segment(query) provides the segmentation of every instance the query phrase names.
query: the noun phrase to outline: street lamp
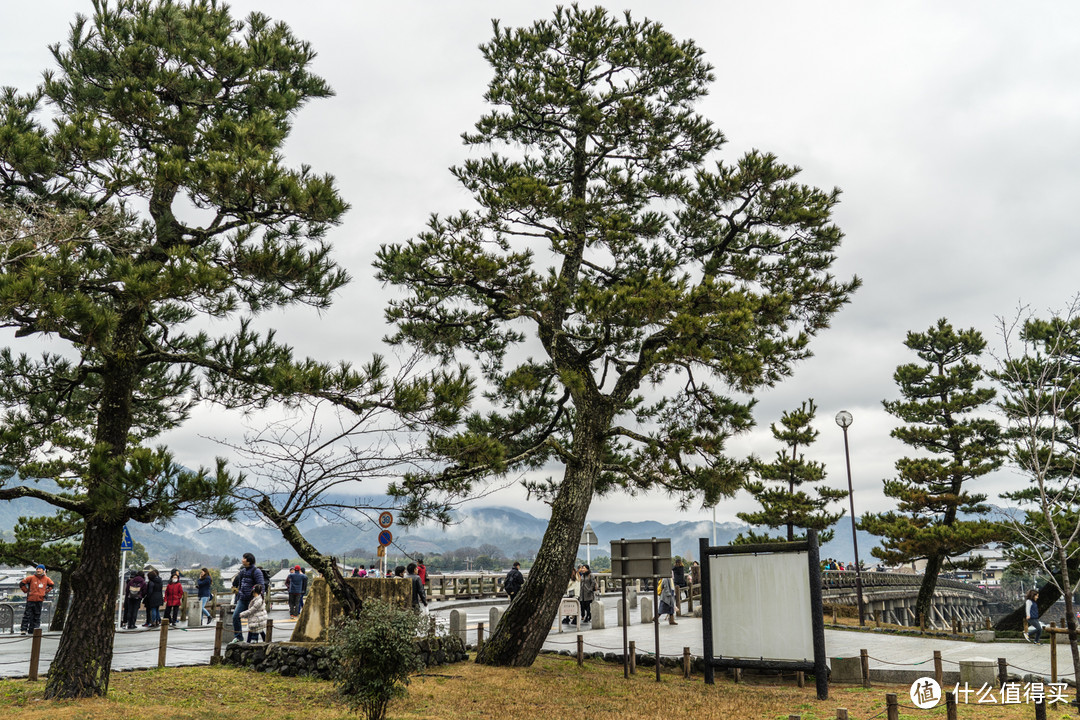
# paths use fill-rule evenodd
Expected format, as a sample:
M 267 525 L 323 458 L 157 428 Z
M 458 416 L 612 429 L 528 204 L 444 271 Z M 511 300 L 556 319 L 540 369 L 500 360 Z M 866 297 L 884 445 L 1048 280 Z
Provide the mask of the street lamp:
M 857 601 L 860 627 L 865 625 L 864 610 L 864 604 L 862 590 L 861 570 L 858 551 L 856 521 L 853 497 L 853 491 L 848 438 L 848 427 L 853 423 L 853 415 L 846 410 L 842 410 L 835 415 L 835 422 L 842 428 L 844 436 L 845 453 L 849 491 L 849 496 L 855 564 Z

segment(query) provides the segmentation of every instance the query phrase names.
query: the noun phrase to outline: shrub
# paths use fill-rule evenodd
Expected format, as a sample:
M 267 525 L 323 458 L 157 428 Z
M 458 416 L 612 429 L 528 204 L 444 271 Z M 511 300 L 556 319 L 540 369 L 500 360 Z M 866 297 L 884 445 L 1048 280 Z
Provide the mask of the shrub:
M 424 668 L 415 641 L 416 637 L 423 634 L 427 626 L 426 619 L 414 611 L 377 599 L 366 599 L 359 617 L 345 619 L 332 630 L 330 637 L 330 654 L 334 664 L 334 678 L 340 692 L 346 699 L 353 711 L 362 712 L 368 720 L 384 720 L 390 700 L 405 695 L 405 687 L 409 682 L 409 674 Z

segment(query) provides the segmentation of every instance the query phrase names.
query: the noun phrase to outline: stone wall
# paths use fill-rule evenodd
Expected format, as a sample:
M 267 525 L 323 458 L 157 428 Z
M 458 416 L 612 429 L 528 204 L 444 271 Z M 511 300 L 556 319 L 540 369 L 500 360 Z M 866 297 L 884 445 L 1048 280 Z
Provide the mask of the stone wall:
M 233 643 L 225 646 L 223 663 L 250 668 L 260 672 L 273 672 L 286 676 L 310 675 L 325 680 L 331 680 L 332 662 L 329 658 L 327 645 L 319 643 Z M 417 638 L 416 644 L 426 667 L 468 660 L 464 644 L 456 637 Z

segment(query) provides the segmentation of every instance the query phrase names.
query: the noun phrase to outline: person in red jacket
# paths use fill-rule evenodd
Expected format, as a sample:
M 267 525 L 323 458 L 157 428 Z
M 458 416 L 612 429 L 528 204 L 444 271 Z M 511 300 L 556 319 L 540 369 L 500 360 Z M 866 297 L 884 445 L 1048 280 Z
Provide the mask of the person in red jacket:
M 32 632 L 40 626 L 42 606 L 48 592 L 54 588 L 54 582 L 46 575 L 44 566 L 39 564 L 35 569 L 35 573 L 27 577 L 20 582 L 20 588 L 27 596 L 21 626 L 22 634 L 25 635 Z
M 170 626 L 174 626 L 178 625 L 180 608 L 184 595 L 184 591 L 178 574 L 174 573 L 165 589 L 166 618 L 168 619 Z

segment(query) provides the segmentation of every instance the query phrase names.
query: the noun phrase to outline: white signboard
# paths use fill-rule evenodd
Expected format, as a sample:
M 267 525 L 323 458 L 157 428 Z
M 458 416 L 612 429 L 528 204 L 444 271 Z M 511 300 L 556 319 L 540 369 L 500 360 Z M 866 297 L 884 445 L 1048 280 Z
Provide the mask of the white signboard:
M 718 657 L 797 661 L 814 660 L 808 553 L 804 551 L 751 555 L 721 555 L 708 557 L 709 566 L 712 613 L 713 654 Z

